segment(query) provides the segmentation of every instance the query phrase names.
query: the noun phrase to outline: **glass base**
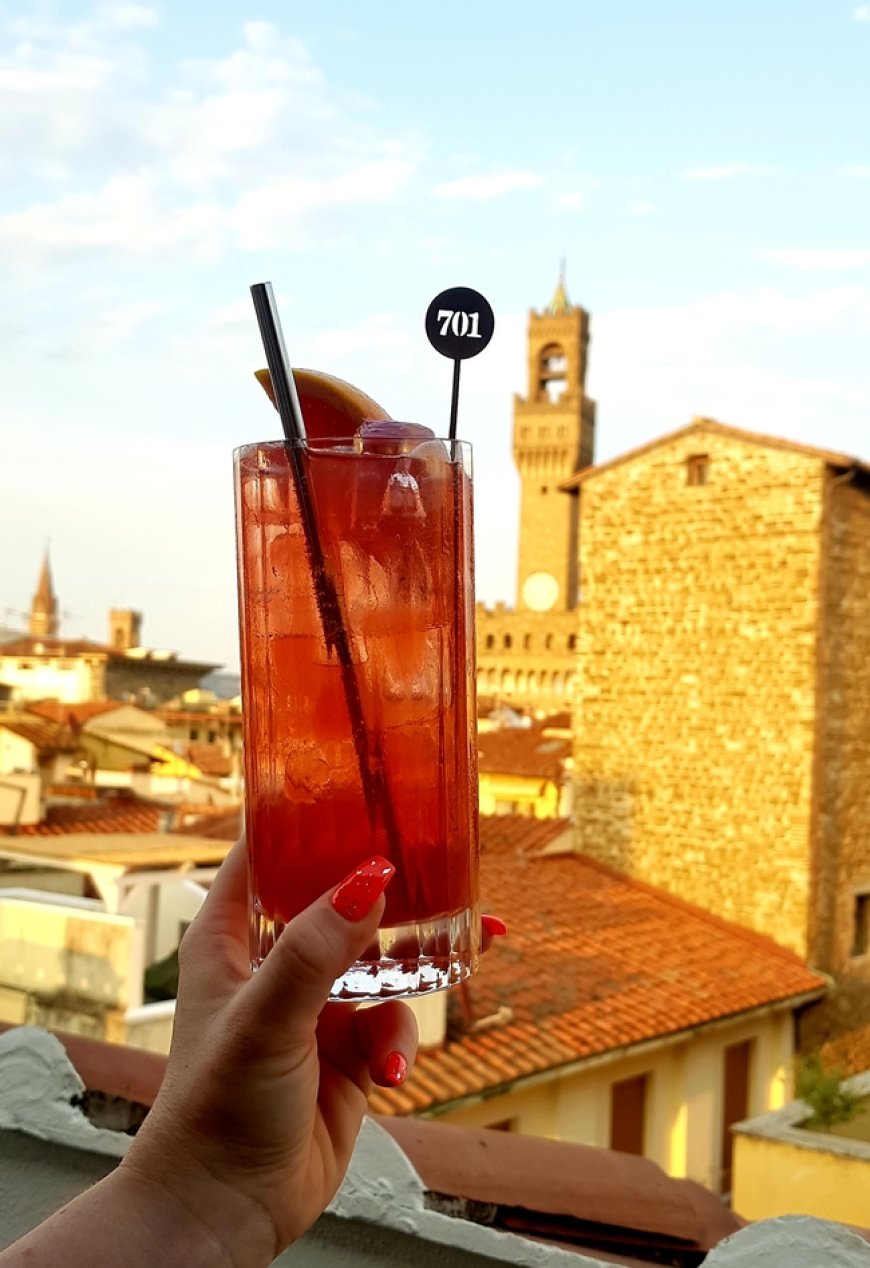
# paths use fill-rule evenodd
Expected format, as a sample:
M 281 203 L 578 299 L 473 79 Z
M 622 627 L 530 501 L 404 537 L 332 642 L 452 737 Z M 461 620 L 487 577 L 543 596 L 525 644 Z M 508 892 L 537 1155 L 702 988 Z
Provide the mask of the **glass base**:
M 371 944 L 364 958 L 357 961 L 333 984 L 329 999 L 335 1001 L 372 1002 L 425 995 L 456 985 L 470 976 L 478 968 L 480 927 L 476 905 L 449 916 L 378 930 L 377 942 Z M 256 909 L 252 913 L 251 941 L 253 970 L 258 969 L 283 931 L 284 922 L 272 920 Z

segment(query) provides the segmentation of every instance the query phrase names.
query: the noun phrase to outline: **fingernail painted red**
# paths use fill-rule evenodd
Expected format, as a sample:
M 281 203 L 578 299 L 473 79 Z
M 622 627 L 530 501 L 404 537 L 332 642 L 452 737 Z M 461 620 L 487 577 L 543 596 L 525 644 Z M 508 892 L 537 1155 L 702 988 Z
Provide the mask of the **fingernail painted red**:
M 501 936 L 508 934 L 508 927 L 504 921 L 497 917 L 490 915 L 483 915 L 481 918 L 481 924 L 484 930 L 495 936 Z
M 393 1086 L 398 1086 L 402 1084 L 407 1076 L 408 1066 L 406 1059 L 400 1052 L 396 1051 L 389 1054 L 385 1063 L 385 1077 L 389 1084 Z
M 332 895 L 330 900 L 334 909 L 349 922 L 359 922 L 367 915 L 395 873 L 395 867 L 382 856 L 376 856 L 355 869 L 341 882 Z

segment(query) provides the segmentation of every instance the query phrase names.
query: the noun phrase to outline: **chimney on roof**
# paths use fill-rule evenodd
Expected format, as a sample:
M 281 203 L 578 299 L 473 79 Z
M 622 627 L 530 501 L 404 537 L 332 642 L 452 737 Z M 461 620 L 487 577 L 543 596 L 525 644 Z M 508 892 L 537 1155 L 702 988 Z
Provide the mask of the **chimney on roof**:
M 33 597 L 29 622 L 29 631 L 35 637 L 54 637 L 58 634 L 59 622 L 56 597 L 53 587 L 48 548 L 46 549 L 36 591 Z
M 142 614 L 131 609 L 112 609 L 109 614 L 110 633 L 109 642 L 111 647 L 117 651 L 124 652 L 131 648 L 141 646 L 141 636 Z

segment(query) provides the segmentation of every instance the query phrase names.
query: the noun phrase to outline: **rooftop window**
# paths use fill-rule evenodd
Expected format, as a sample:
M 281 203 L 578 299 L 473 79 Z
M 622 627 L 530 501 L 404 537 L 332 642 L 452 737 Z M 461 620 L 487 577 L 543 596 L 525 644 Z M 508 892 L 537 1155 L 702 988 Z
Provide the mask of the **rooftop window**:
M 708 454 L 696 454 L 689 456 L 686 462 L 686 481 L 688 486 L 696 487 L 708 485 L 709 481 L 710 462 Z

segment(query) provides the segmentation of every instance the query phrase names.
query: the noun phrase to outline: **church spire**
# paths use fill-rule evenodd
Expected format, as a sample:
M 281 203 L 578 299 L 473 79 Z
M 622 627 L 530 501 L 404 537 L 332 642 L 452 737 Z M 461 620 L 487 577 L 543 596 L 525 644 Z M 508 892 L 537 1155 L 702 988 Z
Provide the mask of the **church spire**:
M 53 590 L 53 586 L 48 547 L 46 548 L 36 592 L 33 597 L 29 622 L 30 633 L 36 637 L 53 637 L 57 635 L 59 625 L 56 596 Z
M 567 294 L 565 278 L 566 260 L 563 255 L 560 262 L 559 280 L 551 302 L 546 311 L 549 316 L 565 316 L 570 310 L 570 302 Z

